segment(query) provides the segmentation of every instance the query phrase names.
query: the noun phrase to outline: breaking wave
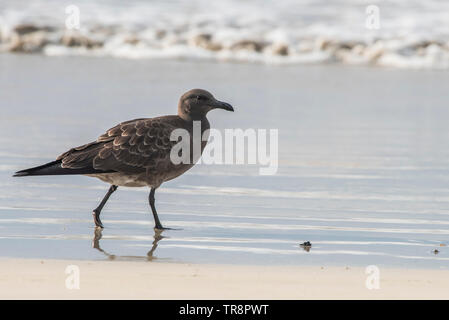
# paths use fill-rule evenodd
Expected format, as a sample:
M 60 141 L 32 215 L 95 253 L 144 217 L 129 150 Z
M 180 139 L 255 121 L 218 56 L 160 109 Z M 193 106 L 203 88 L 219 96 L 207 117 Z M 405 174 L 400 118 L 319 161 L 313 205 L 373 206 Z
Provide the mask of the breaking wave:
M 158 59 L 165 58 L 266 63 L 270 64 L 321 63 L 338 63 L 352 65 L 367 65 L 406 68 L 449 68 L 449 3 L 432 0 L 424 2 L 412 1 L 399 1 L 379 5 L 380 29 L 370 31 L 365 25 L 367 17 L 366 8 L 368 3 L 356 0 L 324 1 L 294 0 L 259 2 L 255 0 L 242 1 L 228 0 L 217 2 L 200 0 L 184 1 L 150 1 L 134 0 L 121 3 L 113 0 L 101 0 L 94 3 L 84 0 L 76 3 L 80 11 L 80 29 L 66 29 L 67 14 L 65 10 L 72 1 L 39 0 L 30 5 L 26 0 L 4 0 L 0 5 L 0 52 L 40 53 L 51 56 L 70 55 L 108 56 L 135 59 Z

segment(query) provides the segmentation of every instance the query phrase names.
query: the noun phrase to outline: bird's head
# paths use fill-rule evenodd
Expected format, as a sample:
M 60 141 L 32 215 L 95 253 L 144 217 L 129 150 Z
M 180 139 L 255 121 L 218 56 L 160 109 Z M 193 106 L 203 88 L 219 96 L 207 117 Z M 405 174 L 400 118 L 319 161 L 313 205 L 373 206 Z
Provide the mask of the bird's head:
M 229 104 L 225 102 L 220 101 L 214 98 L 212 94 L 205 90 L 199 89 L 192 89 L 182 95 L 179 101 L 178 108 L 178 115 L 182 118 L 186 120 L 194 120 L 203 118 L 210 110 L 215 109 L 223 109 L 229 111 L 234 111 L 233 107 Z

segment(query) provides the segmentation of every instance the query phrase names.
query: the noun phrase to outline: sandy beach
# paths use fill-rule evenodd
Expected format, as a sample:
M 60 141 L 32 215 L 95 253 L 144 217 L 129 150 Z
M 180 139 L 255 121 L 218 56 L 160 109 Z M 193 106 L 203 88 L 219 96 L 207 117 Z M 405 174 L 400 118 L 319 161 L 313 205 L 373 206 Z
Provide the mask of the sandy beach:
M 449 270 L 433 270 L 380 268 L 379 289 L 367 290 L 365 268 L 316 266 L 310 267 L 211 265 L 201 264 L 154 263 L 123 261 L 84 261 L 21 259 L 1 259 L 0 264 L 0 299 L 249 299 L 429 299 L 449 299 Z M 65 272 L 68 266 L 77 266 L 79 270 L 79 289 L 67 289 L 65 280 L 73 274 Z

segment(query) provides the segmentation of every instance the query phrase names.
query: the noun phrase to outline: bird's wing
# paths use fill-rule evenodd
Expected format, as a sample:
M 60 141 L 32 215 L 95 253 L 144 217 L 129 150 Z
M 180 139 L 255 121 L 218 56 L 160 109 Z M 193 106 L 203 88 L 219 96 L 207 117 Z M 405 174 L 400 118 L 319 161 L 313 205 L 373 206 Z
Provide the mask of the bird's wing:
M 151 172 L 169 161 L 171 148 L 178 142 L 169 140 L 171 133 L 176 127 L 176 116 L 163 117 L 146 119 L 138 119 L 124 122 L 110 129 L 104 134 L 99 137 L 97 141 L 72 149 L 57 158 L 62 161 L 62 168 L 73 168 L 73 169 L 90 166 L 97 170 L 122 172 L 131 174 L 134 173 Z

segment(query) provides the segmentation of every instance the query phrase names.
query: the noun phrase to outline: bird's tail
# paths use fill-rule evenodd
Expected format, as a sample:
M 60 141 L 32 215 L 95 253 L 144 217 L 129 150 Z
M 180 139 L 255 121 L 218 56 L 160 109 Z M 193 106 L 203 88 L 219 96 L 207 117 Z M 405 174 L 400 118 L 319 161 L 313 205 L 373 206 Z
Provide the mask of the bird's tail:
M 101 173 L 105 173 L 105 171 L 97 170 L 93 168 L 82 168 L 76 169 L 64 168 L 61 166 L 62 160 L 57 160 L 40 166 L 27 169 L 19 171 L 14 174 L 14 177 L 32 176 L 53 175 L 69 175 L 86 174 Z

